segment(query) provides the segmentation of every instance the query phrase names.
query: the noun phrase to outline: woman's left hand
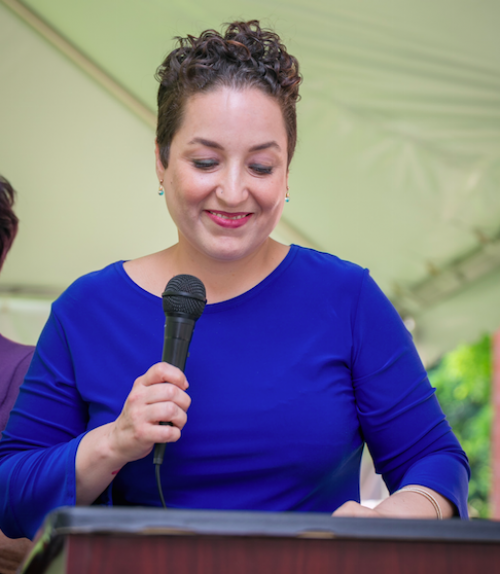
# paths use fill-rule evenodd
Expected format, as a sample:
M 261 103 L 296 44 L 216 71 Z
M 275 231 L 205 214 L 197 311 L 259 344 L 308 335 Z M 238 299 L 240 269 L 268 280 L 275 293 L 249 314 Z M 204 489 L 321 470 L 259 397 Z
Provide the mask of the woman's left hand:
M 408 490 L 400 490 L 383 500 L 374 508 L 368 508 L 353 500 L 348 501 L 343 504 L 333 512 L 332 516 L 339 517 L 369 517 L 378 518 L 382 517 L 391 518 L 410 518 L 433 519 L 438 518 L 435 507 L 429 500 L 431 497 L 438 506 L 443 518 L 451 518 L 454 514 L 455 508 L 449 500 L 437 492 L 429 488 L 418 485 L 408 485 Z M 426 491 L 430 496 L 424 496 L 417 491 Z
M 377 518 L 384 517 L 384 514 L 381 513 L 374 509 L 364 506 L 357 502 L 352 500 L 346 502 L 338 508 L 333 512 L 332 516 L 339 517 L 358 517 Z

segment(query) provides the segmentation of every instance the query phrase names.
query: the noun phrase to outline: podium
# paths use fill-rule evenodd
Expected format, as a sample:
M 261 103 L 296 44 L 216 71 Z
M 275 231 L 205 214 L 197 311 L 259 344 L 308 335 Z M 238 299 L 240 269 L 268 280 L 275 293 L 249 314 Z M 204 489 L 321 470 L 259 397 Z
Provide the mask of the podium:
M 500 572 L 500 523 L 480 520 L 464 521 L 457 519 L 443 521 L 402 519 L 338 518 L 323 514 L 177 510 L 135 507 L 68 507 L 56 510 L 48 516 L 39 532 L 34 549 L 20 570 L 24 574 L 257 574 L 406 574 Z

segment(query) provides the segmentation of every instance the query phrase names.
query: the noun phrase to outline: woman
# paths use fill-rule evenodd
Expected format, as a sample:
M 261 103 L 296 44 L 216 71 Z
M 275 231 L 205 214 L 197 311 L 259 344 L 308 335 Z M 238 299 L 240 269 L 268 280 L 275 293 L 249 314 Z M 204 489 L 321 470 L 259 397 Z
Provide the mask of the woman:
M 373 516 L 449 517 L 456 513 L 466 516 L 467 460 L 440 410 L 409 336 L 394 309 L 362 268 L 327 254 L 280 244 L 270 238 L 288 197 L 288 172 L 296 141 L 295 105 L 300 81 L 297 60 L 288 54 L 277 36 L 253 22 L 229 24 L 223 36 L 213 31 L 182 40 L 159 69 L 156 169 L 161 191 L 180 235 L 177 245 L 134 261 L 119 262 L 78 280 L 54 304 L 0 450 L 0 488 L 5 488 L 13 504 L 2 509 L 3 523 L 12 533 L 33 535 L 47 511 L 66 504 L 160 505 L 152 467 L 153 444 L 168 442 L 161 478 L 168 507 L 317 511 Z M 171 365 L 160 363 L 164 318 L 159 297 L 169 279 L 182 272 L 198 276 L 206 286 L 208 303 L 196 326 L 185 375 Z M 359 464 L 365 439 L 393 495 L 373 510 L 359 506 Z M 9 476 L 22 480 L 22 493 L 17 491 Z M 159 426 L 158 421 L 171 421 L 172 426 Z M 413 491 L 394 492 L 409 486 Z
M 10 340 L 0 334 L 0 438 L 5 427 L 11 409 L 16 399 L 18 392 L 31 360 L 34 350 L 32 346 L 24 345 Z M 18 219 L 13 210 L 15 192 L 8 180 L 0 175 L 0 271 L 3 266 L 7 255 L 17 234 L 18 228 Z M 9 574 L 15 572 L 17 568 L 31 547 L 31 543 L 26 539 L 12 540 L 8 538 L 0 530 L 0 573 Z

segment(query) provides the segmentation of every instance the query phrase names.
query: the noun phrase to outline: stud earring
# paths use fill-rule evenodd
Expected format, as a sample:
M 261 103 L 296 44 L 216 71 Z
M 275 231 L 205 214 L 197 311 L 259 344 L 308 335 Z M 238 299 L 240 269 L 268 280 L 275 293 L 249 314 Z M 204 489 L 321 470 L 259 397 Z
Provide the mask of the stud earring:
M 160 180 L 159 183 L 158 195 L 161 196 L 163 196 L 164 195 L 163 180 Z

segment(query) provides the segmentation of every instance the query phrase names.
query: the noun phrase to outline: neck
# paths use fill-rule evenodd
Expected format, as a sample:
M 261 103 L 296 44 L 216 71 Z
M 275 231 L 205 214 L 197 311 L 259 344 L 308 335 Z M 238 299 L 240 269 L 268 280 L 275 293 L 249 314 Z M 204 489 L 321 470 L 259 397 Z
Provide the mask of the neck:
M 259 283 L 277 267 L 288 253 L 289 247 L 281 244 L 269 238 L 254 252 L 243 258 L 235 260 L 220 260 L 209 258 L 195 250 L 180 237 L 180 241 L 166 252 L 170 260 L 170 268 L 176 271 L 172 274 L 185 273 L 197 276 L 204 284 L 207 291 L 207 297 L 208 303 L 214 303 L 230 299 L 247 291 Z

